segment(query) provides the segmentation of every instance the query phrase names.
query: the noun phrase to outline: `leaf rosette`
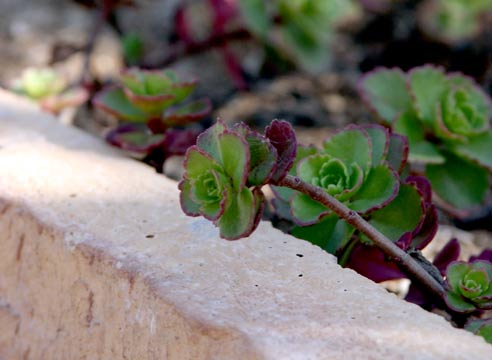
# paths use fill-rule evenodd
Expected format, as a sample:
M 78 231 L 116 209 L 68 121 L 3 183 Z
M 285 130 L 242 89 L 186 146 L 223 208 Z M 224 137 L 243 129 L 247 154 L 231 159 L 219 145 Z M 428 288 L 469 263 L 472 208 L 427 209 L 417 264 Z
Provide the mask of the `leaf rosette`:
M 492 167 L 492 133 L 490 129 L 491 100 L 472 79 L 459 74 L 445 74 L 442 69 L 429 66 L 423 66 L 404 73 L 398 69 L 378 69 L 364 76 L 360 84 L 360 92 L 366 103 L 376 114 L 382 123 L 392 127 L 393 131 L 407 136 L 410 147 L 409 159 L 411 163 L 422 163 L 425 167 L 425 174 L 430 180 L 434 190 L 441 199 L 457 209 L 456 213 L 465 215 L 472 209 L 480 206 L 485 202 L 490 189 L 490 171 Z
M 459 312 L 468 313 L 477 310 L 487 310 L 492 309 L 492 263 L 483 260 L 480 260 L 469 263 L 458 261 L 453 262 L 446 268 L 446 280 L 449 288 L 445 297 L 446 304 L 453 310 Z

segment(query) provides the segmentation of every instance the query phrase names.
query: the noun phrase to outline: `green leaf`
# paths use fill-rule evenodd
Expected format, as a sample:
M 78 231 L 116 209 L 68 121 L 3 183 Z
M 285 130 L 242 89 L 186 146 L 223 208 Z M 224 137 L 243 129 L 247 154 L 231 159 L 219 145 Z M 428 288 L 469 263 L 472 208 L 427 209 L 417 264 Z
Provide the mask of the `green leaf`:
M 270 26 L 270 18 L 267 9 L 267 3 L 262 0 L 239 0 L 239 6 L 242 14 L 247 25 L 252 32 L 264 38 L 268 33 Z
M 188 150 L 186 154 L 186 159 L 184 165 L 187 177 L 191 179 L 197 178 L 204 173 L 212 169 L 216 170 L 221 171 L 220 167 L 210 156 L 199 149 L 195 146 L 191 146 Z
M 175 98 L 173 94 L 147 95 L 137 95 L 127 88 L 124 88 L 124 92 L 129 102 L 135 107 L 146 114 L 151 117 L 160 117 L 163 111 L 173 103 Z
M 415 106 L 418 113 L 424 124 L 430 129 L 434 129 L 436 110 L 445 95 L 451 86 L 444 73 L 441 69 L 428 66 L 425 66 L 411 71 L 409 74 L 410 87 Z
M 410 110 L 412 105 L 411 98 L 406 85 L 405 75 L 401 70 L 395 69 L 382 69 L 367 74 L 362 80 L 361 84 L 362 96 L 371 108 L 375 110 L 380 118 L 387 124 L 392 124 L 395 119 L 402 113 Z
M 486 290 L 488 287 L 490 279 L 489 278 L 486 271 L 482 269 L 474 270 L 472 269 L 464 276 L 460 282 L 459 287 L 461 295 L 467 298 L 472 299 L 476 297 Z
M 137 122 L 145 122 L 147 119 L 147 115 L 130 103 L 122 89 L 118 88 L 113 88 L 101 92 L 97 94 L 93 101 L 95 106 L 113 115 L 122 120 Z
M 187 81 L 189 82 L 178 83 L 174 84 L 171 88 L 170 91 L 175 97 L 173 104 L 179 103 L 180 102 L 187 98 L 195 89 L 197 85 L 197 81 Z
M 338 250 L 346 246 L 346 245 L 354 233 L 355 229 L 344 221 L 340 219 L 335 214 L 331 214 L 322 219 L 320 222 L 310 226 L 296 226 L 291 230 L 291 234 L 298 238 L 306 240 L 332 254 L 336 254 Z
M 372 149 L 369 136 L 365 131 L 360 128 L 355 129 L 348 128 L 335 134 L 328 139 L 323 144 L 324 153 L 325 153 L 334 158 L 337 158 L 341 160 L 346 164 L 356 163 L 361 167 L 364 172 L 371 167 L 372 159 Z
M 170 127 L 173 126 L 182 126 L 199 120 L 210 113 L 211 109 L 211 102 L 207 99 L 199 99 L 187 104 L 167 109 L 163 115 L 163 119 L 162 120 L 164 124 Z
M 406 165 L 409 148 L 408 142 L 407 138 L 402 135 L 396 134 L 391 134 L 387 154 L 386 160 L 391 167 L 393 169 L 399 173 L 403 171 L 404 166 Z
M 465 313 L 474 311 L 477 308 L 472 304 L 470 303 L 465 301 L 462 297 L 456 294 L 451 292 L 447 292 L 445 295 L 444 299 L 447 305 L 453 310 L 457 312 L 460 312 Z
M 189 179 L 183 179 L 178 186 L 180 190 L 180 203 L 184 213 L 189 216 L 200 216 L 200 206 L 192 200 L 191 195 L 191 185 Z
M 225 173 L 231 178 L 234 189 L 239 192 L 245 184 L 248 175 L 250 156 L 248 145 L 244 139 L 237 134 L 228 132 L 230 133 L 223 133 L 219 135 L 219 144 L 221 155 L 221 160 Z
M 486 199 L 487 194 L 490 186 L 489 181 L 489 175 L 487 170 L 470 162 L 464 160 L 450 153 L 443 153 L 447 162 L 441 165 L 426 165 L 426 176 L 430 181 L 433 189 L 440 198 L 452 205 L 458 209 L 468 209 L 482 205 Z
M 218 162 L 221 162 L 221 151 L 219 145 L 219 135 L 223 133 L 226 129 L 225 125 L 222 121 L 218 120 L 215 124 L 199 135 L 197 139 L 197 146 L 206 153 L 210 155 L 214 159 Z
M 121 38 L 121 42 L 123 53 L 124 58 L 126 63 L 130 65 L 134 65 L 138 63 L 141 59 L 143 54 L 144 49 L 144 45 L 142 39 L 136 32 L 132 32 L 125 35 Z
M 363 213 L 382 207 L 392 200 L 397 195 L 399 187 L 398 175 L 387 167 L 383 165 L 380 165 L 371 169 L 367 177 L 361 187 L 356 193 L 349 205 L 350 208 L 358 212 Z
M 411 112 L 405 112 L 396 120 L 394 128 L 395 132 L 406 136 L 409 144 L 409 161 L 413 162 L 435 164 L 440 164 L 444 163 L 445 159 L 440 153 L 435 145 L 429 142 L 425 138 L 425 130 L 419 119 L 417 118 L 415 113 Z
M 450 288 L 454 292 L 459 293 L 460 283 L 465 275 L 470 271 L 470 265 L 464 262 L 459 261 L 455 261 L 448 265 L 446 272 L 446 280 Z
M 381 209 L 374 211 L 371 215 L 369 223 L 375 227 L 386 236 L 393 241 L 397 241 L 404 233 L 413 231 L 420 223 L 423 215 L 422 200 L 419 193 L 413 185 L 404 184 L 400 185 L 398 195 L 386 206 Z
M 277 158 L 277 151 L 268 140 L 254 133 L 251 133 L 245 136 L 249 146 L 251 159 L 250 164 L 250 169 L 248 177 L 248 184 L 255 186 L 263 185 L 265 183 L 269 180 L 275 167 Z
M 253 195 L 250 189 L 244 188 L 237 196 L 233 196 L 230 206 L 228 205 L 221 217 L 217 220 L 216 225 L 218 225 L 220 229 L 220 236 L 226 239 L 233 240 L 249 235 L 255 224 L 256 212 L 258 208 Z
M 381 126 L 377 125 L 370 125 L 364 127 L 370 137 L 372 146 L 372 166 L 376 166 L 380 164 L 385 160 L 388 153 L 389 143 L 390 137 L 387 129 Z
M 492 132 L 490 131 L 483 134 L 476 136 L 471 137 L 468 139 L 468 143 L 455 144 L 450 146 L 450 149 L 457 154 L 471 161 L 475 161 L 479 164 L 492 170 Z
M 295 223 L 302 226 L 311 225 L 317 222 L 325 215 L 329 214 L 332 211 L 320 203 L 312 199 L 308 196 L 304 194 L 299 193 L 295 193 L 290 201 L 292 215 Z

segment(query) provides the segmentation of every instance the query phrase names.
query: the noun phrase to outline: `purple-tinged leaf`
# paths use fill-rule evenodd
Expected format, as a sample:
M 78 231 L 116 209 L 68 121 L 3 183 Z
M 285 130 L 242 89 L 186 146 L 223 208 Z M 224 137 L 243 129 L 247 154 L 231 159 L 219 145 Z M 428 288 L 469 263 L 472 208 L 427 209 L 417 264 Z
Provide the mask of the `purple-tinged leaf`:
M 197 80 L 192 80 L 185 82 L 177 83 L 172 86 L 170 90 L 173 95 L 175 96 L 174 103 L 178 103 L 186 99 L 195 89 L 197 85 Z
M 464 158 L 468 159 L 473 162 L 476 162 L 482 166 L 488 168 L 490 171 L 492 168 L 492 132 L 489 132 L 479 135 L 471 137 L 468 139 L 467 143 L 457 144 L 452 147 L 452 151 Z
M 156 148 L 164 145 L 166 136 L 163 134 L 152 134 L 144 124 L 124 124 L 110 131 L 106 136 L 106 140 L 112 145 L 128 151 L 139 153 L 147 153 Z
M 135 94 L 130 90 L 128 88 L 124 88 L 124 93 L 128 100 L 133 106 L 149 116 L 149 117 L 153 117 L 160 116 L 164 110 L 168 107 L 174 102 L 175 96 L 168 93 L 156 95 L 141 95 Z
M 350 268 L 356 271 L 360 274 L 376 282 L 380 282 L 390 280 L 406 278 L 406 275 L 397 267 L 395 263 L 386 257 L 383 252 L 376 247 L 359 243 L 354 248 L 346 265 L 346 267 Z
M 277 153 L 276 149 L 267 138 L 254 131 L 251 131 L 249 127 L 243 123 L 239 123 L 234 126 L 233 131 L 238 133 L 244 137 L 248 143 L 250 152 L 250 168 L 248 174 L 248 178 L 247 182 L 249 186 L 259 186 L 267 183 L 270 179 L 276 169 Z
M 218 136 L 219 147 L 221 155 L 221 163 L 225 173 L 229 176 L 232 182 L 234 189 L 239 192 L 245 185 L 247 180 L 250 161 L 250 154 L 248 145 L 245 139 L 233 132 L 227 130 Z
M 98 108 L 124 121 L 141 122 L 145 122 L 147 119 L 147 115 L 129 102 L 122 89 L 118 88 L 109 88 L 98 93 L 93 99 L 93 105 Z
M 446 269 L 451 262 L 458 260 L 460 253 L 460 245 L 458 239 L 451 239 L 440 251 L 436 256 L 433 263 L 436 267 L 444 276 Z
M 386 160 L 391 167 L 400 174 L 401 174 L 407 162 L 408 155 L 409 151 L 408 141 L 406 137 L 401 135 L 391 133 L 389 141 L 389 147 Z
M 472 312 L 477 309 L 476 308 L 473 304 L 466 301 L 460 296 L 459 295 L 452 292 L 447 292 L 445 295 L 444 299 L 446 304 L 451 310 L 462 313 L 468 313 Z
M 193 201 L 191 197 L 191 185 L 188 179 L 184 179 L 179 182 L 178 187 L 180 191 L 180 201 L 181 207 L 184 213 L 189 216 L 195 217 L 200 216 L 200 205 Z
M 197 121 L 208 115 L 212 109 L 211 104 L 209 99 L 200 99 L 182 106 L 169 108 L 164 113 L 162 121 L 168 126 L 181 126 L 189 124 Z
M 479 255 L 470 257 L 469 262 L 474 262 L 479 260 L 483 260 L 488 261 L 492 263 L 492 249 L 484 249 Z
M 374 124 L 366 125 L 361 126 L 366 130 L 371 139 L 372 149 L 372 166 L 374 167 L 382 163 L 387 157 L 390 143 L 390 139 L 389 130 L 383 126 Z
M 265 135 L 270 141 L 277 151 L 278 159 L 276 169 L 271 178 L 273 182 L 278 182 L 284 178 L 288 173 L 292 166 L 296 156 L 297 147 L 297 143 L 294 129 L 292 127 L 287 121 L 281 120 L 273 120 L 269 126 L 268 125 L 265 131 Z
M 455 261 L 450 263 L 446 269 L 446 280 L 450 288 L 454 292 L 459 293 L 459 285 L 463 277 L 469 272 L 470 268 L 469 264 L 462 261 Z
M 195 144 L 199 131 L 194 129 L 170 129 L 165 132 L 162 147 L 168 156 L 175 155 L 184 155 L 187 149 Z
M 221 153 L 219 145 L 219 135 L 226 131 L 226 125 L 222 120 L 218 119 L 215 124 L 210 127 L 205 131 L 200 134 L 197 139 L 197 147 L 207 153 L 212 157 L 218 162 L 222 161 L 221 160 Z

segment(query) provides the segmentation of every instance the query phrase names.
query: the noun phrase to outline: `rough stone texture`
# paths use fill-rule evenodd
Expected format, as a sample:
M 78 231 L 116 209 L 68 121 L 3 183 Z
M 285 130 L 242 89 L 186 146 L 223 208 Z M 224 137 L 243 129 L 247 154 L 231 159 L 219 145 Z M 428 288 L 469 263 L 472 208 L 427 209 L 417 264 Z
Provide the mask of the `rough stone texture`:
M 97 140 L 75 129 L 59 125 L 53 117 L 40 113 L 31 105 L 4 93 L 0 94 L 0 359 L 392 359 L 485 359 L 491 356 L 492 348 L 480 338 L 453 328 L 443 319 L 402 301 L 350 270 L 341 269 L 332 257 L 309 243 L 286 236 L 265 223 L 248 239 L 232 242 L 219 239 L 217 230 L 204 219 L 184 217 L 179 208 L 176 183 L 155 174 L 150 168 L 123 157 Z

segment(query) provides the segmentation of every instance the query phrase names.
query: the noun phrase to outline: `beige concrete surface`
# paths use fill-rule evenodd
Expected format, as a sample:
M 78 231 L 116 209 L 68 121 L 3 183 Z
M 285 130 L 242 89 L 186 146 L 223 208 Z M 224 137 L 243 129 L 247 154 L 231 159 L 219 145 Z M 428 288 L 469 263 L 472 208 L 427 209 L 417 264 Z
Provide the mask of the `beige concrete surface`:
M 152 169 L 118 154 L 98 140 L 72 128 L 59 125 L 51 116 L 38 112 L 34 106 L 1 91 L 0 96 L 0 359 L 337 359 L 492 359 L 492 347 L 474 335 L 453 328 L 443 319 L 397 299 L 377 285 L 349 270 L 341 269 L 331 255 L 308 243 L 282 234 L 266 222 L 248 239 L 230 242 L 218 238 L 218 231 L 204 219 L 186 217 L 180 210 L 176 183 L 154 173 Z

